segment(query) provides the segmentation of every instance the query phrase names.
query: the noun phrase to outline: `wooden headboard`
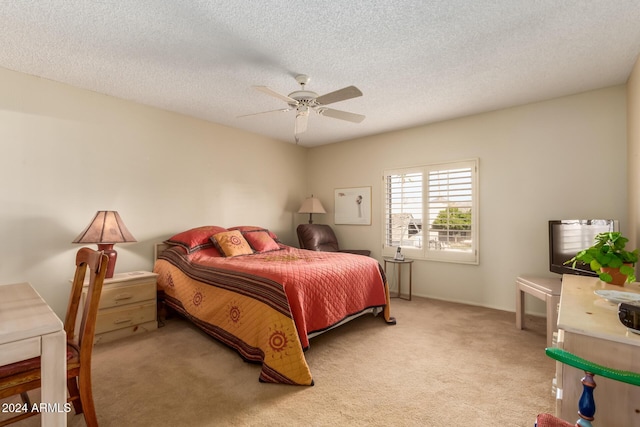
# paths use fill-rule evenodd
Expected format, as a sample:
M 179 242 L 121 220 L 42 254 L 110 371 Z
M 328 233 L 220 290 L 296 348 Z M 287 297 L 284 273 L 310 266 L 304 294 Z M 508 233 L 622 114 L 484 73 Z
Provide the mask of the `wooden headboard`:
M 156 243 L 154 246 L 154 264 L 158 257 L 163 251 L 164 251 L 171 247 L 172 245 L 162 242 L 160 243 Z

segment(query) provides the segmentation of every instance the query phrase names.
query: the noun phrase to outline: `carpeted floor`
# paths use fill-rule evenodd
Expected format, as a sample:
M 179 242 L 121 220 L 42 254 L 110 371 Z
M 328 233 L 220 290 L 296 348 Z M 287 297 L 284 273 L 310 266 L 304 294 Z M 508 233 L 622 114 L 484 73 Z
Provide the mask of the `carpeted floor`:
M 312 387 L 288 386 L 258 383 L 259 366 L 246 363 L 233 351 L 204 334 L 180 318 L 171 318 L 157 331 L 96 346 L 94 353 L 94 397 L 101 426 L 260 426 L 269 425 L 312 426 L 533 426 L 536 413 L 554 411 L 554 398 L 550 392 L 555 363 L 544 355 L 545 337 L 544 318 L 527 318 L 528 330 L 516 330 L 514 313 L 414 297 L 412 302 L 392 299 L 392 313 L 397 319 L 397 325 L 388 327 L 380 317 L 366 316 L 313 339 L 306 355 L 315 383 Z M 85 426 L 82 416 L 69 415 L 69 426 Z M 39 426 L 39 416 L 16 425 Z

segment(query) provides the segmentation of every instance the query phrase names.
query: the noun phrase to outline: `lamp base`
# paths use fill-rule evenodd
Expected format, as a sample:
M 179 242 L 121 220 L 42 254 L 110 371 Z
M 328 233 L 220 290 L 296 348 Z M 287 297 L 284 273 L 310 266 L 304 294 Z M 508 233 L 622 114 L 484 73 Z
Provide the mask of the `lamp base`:
M 117 257 L 117 252 L 113 248 L 114 244 L 98 244 L 98 250 L 104 252 L 104 254 L 108 256 L 109 260 L 106 273 L 105 278 L 112 278 L 114 274 L 116 261 Z

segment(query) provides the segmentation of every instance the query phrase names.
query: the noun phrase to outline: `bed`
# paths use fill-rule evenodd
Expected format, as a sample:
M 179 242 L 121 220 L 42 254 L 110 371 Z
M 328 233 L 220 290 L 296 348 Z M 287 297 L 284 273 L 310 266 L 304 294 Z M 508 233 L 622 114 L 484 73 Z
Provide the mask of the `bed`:
M 262 364 L 260 382 L 299 385 L 313 385 L 312 375 L 304 356 L 311 338 L 363 314 L 381 315 L 387 324 L 395 324 L 395 319 L 390 316 L 389 293 L 384 273 L 379 263 L 373 258 L 354 254 L 308 251 L 282 244 L 274 233 L 258 226 L 242 226 L 227 228 L 212 226 L 202 226 L 180 233 L 156 246 L 154 272 L 158 273 L 158 288 L 162 291 L 165 305 L 185 317 L 208 334 L 234 349 L 247 361 Z

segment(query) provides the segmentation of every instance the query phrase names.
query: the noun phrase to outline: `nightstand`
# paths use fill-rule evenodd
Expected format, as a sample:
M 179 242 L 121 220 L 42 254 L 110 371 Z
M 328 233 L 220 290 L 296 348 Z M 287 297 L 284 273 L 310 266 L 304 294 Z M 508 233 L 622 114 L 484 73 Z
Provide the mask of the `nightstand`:
M 391 263 L 394 264 L 397 276 L 397 285 L 398 289 L 397 294 L 397 298 L 404 299 L 411 301 L 412 299 L 412 268 L 413 260 L 409 259 L 397 260 L 393 258 L 384 257 L 384 270 L 386 275 L 388 273 L 387 268 L 387 263 Z M 402 272 L 402 265 L 409 265 L 409 277 L 408 281 L 409 287 L 409 293 L 407 298 L 401 296 Z
M 116 274 L 111 278 L 104 280 L 96 323 L 96 331 L 94 343 L 106 342 L 132 335 L 157 329 L 156 288 L 157 273 L 144 271 L 131 272 Z M 83 303 L 86 296 L 86 289 L 83 293 Z

